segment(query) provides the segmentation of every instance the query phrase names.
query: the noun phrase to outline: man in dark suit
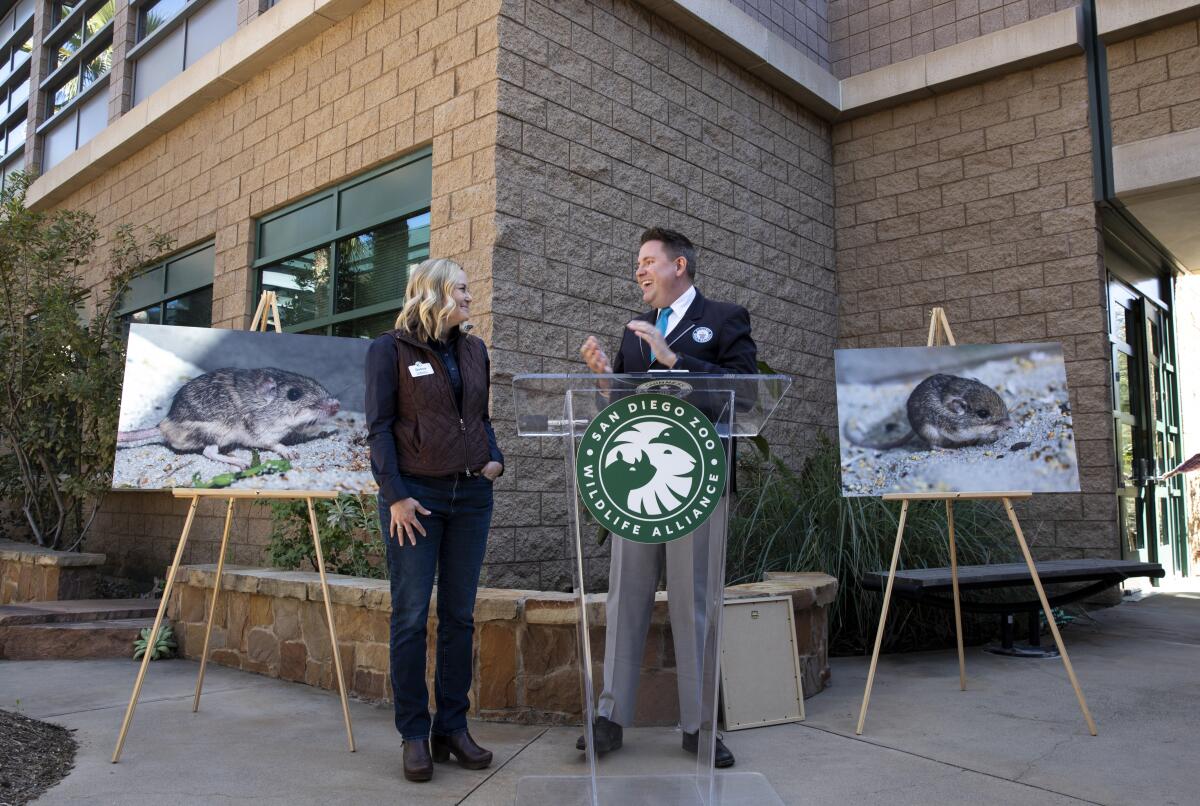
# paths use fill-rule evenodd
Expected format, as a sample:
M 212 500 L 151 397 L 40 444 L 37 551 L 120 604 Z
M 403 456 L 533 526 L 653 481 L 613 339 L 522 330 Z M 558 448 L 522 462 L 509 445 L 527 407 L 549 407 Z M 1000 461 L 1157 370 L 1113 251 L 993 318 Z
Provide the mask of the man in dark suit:
M 728 500 L 725 496 L 711 519 L 687 536 L 664 544 L 644 544 L 615 538 L 612 545 L 604 665 L 604 682 L 593 732 L 598 753 L 609 752 L 622 747 L 622 727 L 633 721 L 642 658 L 657 585 L 665 564 L 671 625 L 675 650 L 683 749 L 696 754 L 701 721 L 701 690 L 708 589 L 708 551 L 711 523 L 724 520 Z M 629 373 L 668 369 L 720 374 L 753 374 L 758 370 L 748 311 L 739 305 L 705 299 L 693 285 L 696 269 L 696 250 L 688 238 L 673 230 L 653 228 L 643 232 L 635 276 L 645 302 L 653 310 L 627 323 L 615 361 L 611 362 L 593 335 L 586 339 L 580 351 L 590 369 L 597 373 Z M 716 743 L 715 766 L 728 767 L 734 765 L 734 756 L 719 738 Z M 576 745 L 583 749 L 583 737 Z

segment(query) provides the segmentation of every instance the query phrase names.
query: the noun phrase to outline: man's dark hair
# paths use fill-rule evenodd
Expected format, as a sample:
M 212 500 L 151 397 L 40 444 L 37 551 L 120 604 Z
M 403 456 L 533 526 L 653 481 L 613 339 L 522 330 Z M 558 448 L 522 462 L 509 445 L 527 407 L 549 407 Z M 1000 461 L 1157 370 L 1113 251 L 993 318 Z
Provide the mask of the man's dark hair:
M 677 231 L 665 228 L 651 227 L 642 233 L 639 246 L 651 241 L 659 241 L 663 243 L 664 250 L 672 261 L 682 256 L 686 261 L 685 268 L 689 278 L 694 279 L 696 271 L 696 251 L 692 242 L 684 235 Z

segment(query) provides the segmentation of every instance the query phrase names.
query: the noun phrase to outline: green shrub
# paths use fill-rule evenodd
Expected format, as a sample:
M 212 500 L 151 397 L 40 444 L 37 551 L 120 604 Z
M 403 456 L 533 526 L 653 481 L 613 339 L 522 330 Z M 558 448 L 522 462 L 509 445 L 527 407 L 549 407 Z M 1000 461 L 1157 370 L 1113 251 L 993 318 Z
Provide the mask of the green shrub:
M 889 569 L 902 504 L 874 498 L 848 498 L 841 496 L 839 447 L 825 436 L 798 474 L 777 460 L 749 456 L 740 463 L 738 479 L 739 495 L 731 517 L 726 579 L 729 584 L 760 580 L 766 571 L 820 571 L 838 578 L 838 596 L 830 611 L 830 651 L 834 654 L 858 654 L 871 651 L 882 603 L 882 595 L 862 589 L 863 574 Z M 958 501 L 954 507 L 957 556 L 960 565 L 1012 562 L 1019 556 L 1009 520 L 998 502 Z M 883 648 L 890 651 L 936 648 L 954 645 L 953 611 L 897 601 L 894 595 Z M 942 501 L 910 503 L 899 568 L 948 567 L 949 551 L 945 506 Z M 995 632 L 998 618 L 964 613 L 964 633 L 969 643 L 984 640 Z
M 382 557 L 384 551 L 374 497 L 343 495 L 333 499 L 316 499 L 314 505 L 327 572 L 380 579 L 387 577 L 386 565 Z M 268 556 L 273 566 L 278 568 L 318 570 L 306 500 L 271 501 L 272 529 L 269 539 Z

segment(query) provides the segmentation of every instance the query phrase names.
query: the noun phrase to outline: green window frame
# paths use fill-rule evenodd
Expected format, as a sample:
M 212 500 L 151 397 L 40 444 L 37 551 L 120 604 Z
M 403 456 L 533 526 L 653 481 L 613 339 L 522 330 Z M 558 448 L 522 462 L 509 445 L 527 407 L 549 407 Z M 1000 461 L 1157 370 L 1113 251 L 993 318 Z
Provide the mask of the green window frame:
M 132 323 L 158 324 L 211 327 L 212 319 L 212 297 L 215 260 L 215 242 L 209 241 L 178 253 L 152 266 L 132 279 L 122 298 L 118 313 L 125 328 Z
M 253 264 L 257 296 L 264 290 L 276 291 L 284 331 L 326 335 L 372 337 L 390 328 L 403 302 L 409 269 L 429 257 L 430 207 L 432 191 L 432 150 L 426 147 L 384 166 L 358 176 L 257 220 L 255 230 L 256 258 Z

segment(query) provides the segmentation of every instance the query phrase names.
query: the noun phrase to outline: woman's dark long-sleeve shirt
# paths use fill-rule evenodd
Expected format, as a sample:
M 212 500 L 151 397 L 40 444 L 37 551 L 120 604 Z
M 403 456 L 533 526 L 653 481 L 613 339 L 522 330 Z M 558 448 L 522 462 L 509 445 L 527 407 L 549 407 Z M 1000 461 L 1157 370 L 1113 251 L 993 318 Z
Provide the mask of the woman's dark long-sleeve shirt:
M 411 497 L 401 477 L 393 425 L 397 417 L 398 355 L 395 338 L 388 333 L 374 340 L 369 348 L 366 364 L 366 411 L 372 470 L 384 501 L 388 504 Z M 446 345 L 430 345 L 444 366 L 454 390 L 455 400 L 447 400 L 447 405 L 454 405 L 462 411 L 462 380 L 454 354 L 458 335 L 456 330 L 455 335 Z M 484 417 L 484 427 L 487 435 L 490 460 L 503 464 L 505 458 L 499 449 L 490 417 Z M 447 352 L 453 365 L 452 371 L 447 359 Z

